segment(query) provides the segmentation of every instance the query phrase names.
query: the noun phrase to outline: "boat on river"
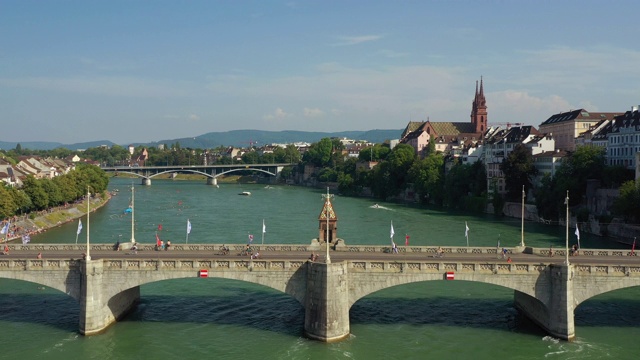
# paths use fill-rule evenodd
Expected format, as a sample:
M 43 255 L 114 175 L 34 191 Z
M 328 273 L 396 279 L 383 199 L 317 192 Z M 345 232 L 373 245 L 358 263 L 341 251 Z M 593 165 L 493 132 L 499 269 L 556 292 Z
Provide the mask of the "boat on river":
M 250 196 L 251 194 L 252 193 L 248 191 L 244 191 L 238 194 L 239 195 Z

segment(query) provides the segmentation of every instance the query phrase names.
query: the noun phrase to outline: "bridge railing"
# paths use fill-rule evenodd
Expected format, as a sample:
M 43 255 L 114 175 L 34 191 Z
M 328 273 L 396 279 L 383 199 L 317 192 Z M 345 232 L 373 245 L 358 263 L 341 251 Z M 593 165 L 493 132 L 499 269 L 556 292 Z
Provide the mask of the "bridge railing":
M 435 256 L 440 248 L 445 255 L 470 255 L 489 254 L 498 255 L 502 248 L 490 247 L 463 247 L 441 246 L 397 246 L 400 254 L 423 254 L 427 256 Z M 87 250 L 85 244 L 8 244 L 10 251 L 77 251 L 81 254 Z M 251 244 L 253 251 L 266 252 L 313 252 L 324 251 L 325 247 L 314 244 L 305 245 L 301 244 Z M 172 244 L 169 251 L 197 251 L 218 253 L 222 251 L 222 246 L 229 248 L 231 254 L 239 253 L 245 249 L 246 244 Z M 391 253 L 391 246 L 367 245 L 345 245 L 343 243 L 331 248 L 332 252 L 379 253 Z M 579 256 L 584 257 L 594 256 L 603 257 L 609 257 L 638 256 L 637 252 L 633 253 L 629 250 L 617 249 L 580 249 Z M 557 248 L 552 249 L 527 247 L 524 251 L 511 247 L 504 247 L 510 255 L 520 252 L 548 257 L 551 250 L 554 256 L 565 256 L 565 249 Z M 91 244 L 89 248 L 93 251 L 103 251 L 114 250 L 114 244 Z M 138 244 L 138 250 L 143 251 L 155 251 L 155 244 Z M 121 242 L 123 249 L 130 248 L 131 242 Z

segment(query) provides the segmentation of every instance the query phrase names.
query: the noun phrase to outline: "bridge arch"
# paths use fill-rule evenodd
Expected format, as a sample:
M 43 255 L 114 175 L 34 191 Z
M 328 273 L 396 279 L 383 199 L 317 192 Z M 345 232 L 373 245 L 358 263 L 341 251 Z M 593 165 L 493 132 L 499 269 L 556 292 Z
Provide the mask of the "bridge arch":
M 429 281 L 445 281 L 445 272 L 423 273 L 425 272 L 418 273 L 404 272 L 403 264 L 398 264 L 398 270 L 403 272 L 399 272 L 391 276 L 387 273 L 372 278 L 371 272 L 357 273 L 351 276 L 351 280 L 349 298 L 349 307 L 362 298 L 380 290 L 401 285 Z M 538 292 L 537 287 L 542 285 L 538 283 L 539 273 L 527 273 L 520 276 L 520 281 L 516 282 L 513 281 L 513 276 L 507 276 L 497 273 L 489 272 L 488 274 L 466 273 L 454 273 L 455 281 L 463 281 L 480 282 L 499 286 L 521 292 L 535 298 Z
M 634 276 L 619 276 L 613 279 L 609 276 L 596 277 L 590 276 L 582 276 L 574 274 L 574 299 L 576 307 L 593 297 L 618 290 L 635 287 L 640 287 L 640 277 Z
M 250 168 L 243 168 L 233 169 L 219 173 L 215 174 L 214 178 L 216 178 L 223 175 L 234 172 L 247 171 L 256 171 L 261 172 L 267 174 L 271 176 L 277 176 L 277 174 L 262 169 L 252 168 L 248 167 Z
M 269 272 L 269 276 L 256 276 L 252 273 L 247 274 L 247 269 L 256 269 L 251 271 L 257 271 L 266 270 L 267 262 L 257 260 L 244 262 L 244 266 L 236 271 L 228 268 L 222 269 L 208 269 L 208 277 L 241 281 L 271 288 L 291 296 L 303 306 L 306 293 L 306 266 L 294 267 L 288 271 L 281 271 Z M 108 297 L 143 285 L 165 280 L 192 278 L 197 278 L 199 270 L 194 268 L 186 269 L 172 269 L 172 271 L 142 270 L 127 271 L 125 276 L 120 272 L 104 273 L 106 283 L 110 284 Z M 173 267 L 176 263 L 170 261 L 163 261 L 164 266 Z
M 68 295 L 79 302 L 81 298 L 80 288 L 76 285 L 80 283 L 82 275 L 76 261 L 70 260 L 16 260 L 14 261 L 9 261 L 4 269 L 0 271 L 0 278 L 10 279 L 23 281 L 45 286 L 59 291 Z M 46 261 L 48 266 L 52 266 L 60 269 L 63 271 L 48 271 L 43 269 L 43 261 Z M 38 269 L 41 271 L 25 271 L 26 269 L 31 270 Z

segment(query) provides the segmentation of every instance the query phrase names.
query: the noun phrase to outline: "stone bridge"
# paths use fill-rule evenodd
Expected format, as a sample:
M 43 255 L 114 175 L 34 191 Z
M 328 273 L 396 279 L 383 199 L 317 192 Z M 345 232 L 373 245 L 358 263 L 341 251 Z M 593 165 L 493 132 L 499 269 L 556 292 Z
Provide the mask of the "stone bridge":
M 576 307 L 593 296 L 618 289 L 640 286 L 640 264 L 631 257 L 618 257 L 628 261 L 624 265 L 598 263 L 596 256 L 592 256 L 591 263 L 565 265 L 536 259 L 507 263 L 490 256 L 493 260 L 469 258 L 398 258 L 374 258 L 353 249 L 349 252 L 342 252 L 343 258 L 336 261 L 337 251 L 333 263 L 311 262 L 302 258 L 290 259 L 274 255 L 272 259 L 250 259 L 233 256 L 219 257 L 200 253 L 195 255 L 179 256 L 179 252 L 166 254 L 171 258 L 159 258 L 153 254 L 117 258 L 107 256 L 87 261 L 81 259 L 61 258 L 36 259 L 32 257 L 0 258 L 0 277 L 27 281 L 51 287 L 67 294 L 81 303 L 79 331 L 85 335 L 97 334 L 133 309 L 140 299 L 140 285 L 170 279 L 204 277 L 202 270 L 206 270 L 206 276 L 238 280 L 267 286 L 292 296 L 305 308 L 304 330 L 307 337 L 327 342 L 339 341 L 350 334 L 349 311 L 352 305 L 364 296 L 389 287 L 417 282 L 450 280 L 482 282 L 513 289 L 515 306 L 552 335 L 562 339 L 572 340 L 575 335 L 573 314 Z M 594 252 L 617 253 L 609 249 Z

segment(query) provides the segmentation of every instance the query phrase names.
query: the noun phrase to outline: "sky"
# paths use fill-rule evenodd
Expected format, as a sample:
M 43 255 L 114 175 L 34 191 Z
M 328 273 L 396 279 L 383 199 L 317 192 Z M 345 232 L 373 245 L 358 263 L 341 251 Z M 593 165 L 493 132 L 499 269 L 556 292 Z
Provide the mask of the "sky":
M 249 129 L 276 131 L 287 130 L 332 132 L 349 130 L 404 129 L 409 121 L 469 122 L 476 83 L 482 76 L 490 124 L 520 123 L 537 126 L 553 114 L 581 108 L 594 112 L 623 112 L 640 103 L 640 2 L 633 0 L 528 0 L 310 1 L 235 1 L 95 0 L 69 1 L 0 0 L 0 141 L 52 141 L 67 144 L 105 139 L 122 144 L 199 136 L 209 132 Z

